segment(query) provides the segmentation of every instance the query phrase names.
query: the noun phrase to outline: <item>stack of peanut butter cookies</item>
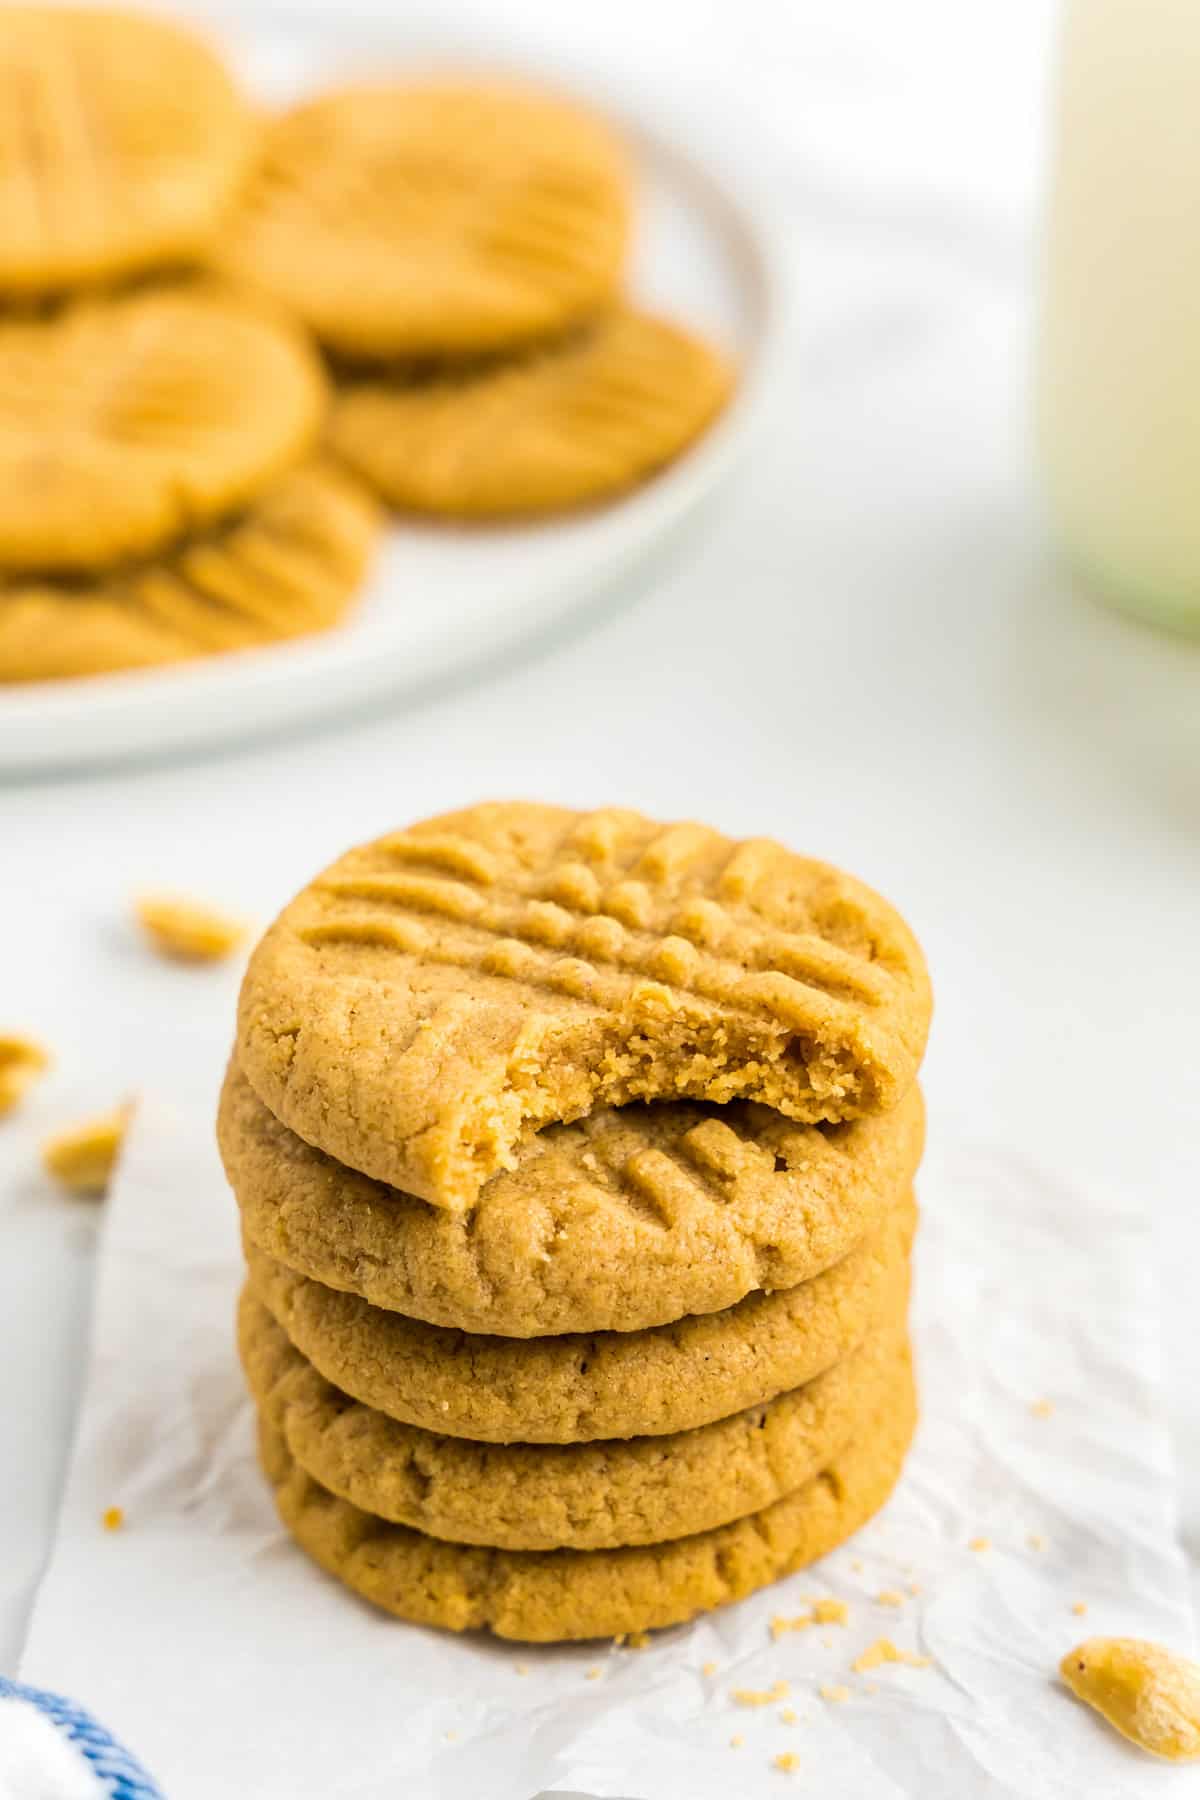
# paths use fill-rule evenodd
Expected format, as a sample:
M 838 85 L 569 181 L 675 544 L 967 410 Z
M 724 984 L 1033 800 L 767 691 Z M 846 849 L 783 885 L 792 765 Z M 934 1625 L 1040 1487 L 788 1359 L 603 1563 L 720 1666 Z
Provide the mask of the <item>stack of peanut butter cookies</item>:
M 362 580 L 377 531 L 376 509 L 363 488 L 321 448 L 329 391 L 321 361 L 306 333 L 284 315 L 212 281 L 180 276 L 209 256 L 252 167 L 257 135 L 249 106 L 215 53 L 188 32 L 154 17 L 99 10 L 10 7 L 0 32 L 0 398 L 0 681 L 23 681 L 163 663 L 318 630 L 343 616 Z
M 238 1314 L 240 1352 L 259 1416 L 261 1457 L 286 1526 L 319 1564 L 378 1605 L 409 1620 L 539 1642 L 645 1631 L 740 1597 L 834 1548 L 876 1511 L 896 1482 L 916 1417 L 905 1311 L 924 1111 L 916 1083 L 931 1001 L 921 951 L 897 914 L 859 882 L 764 839 L 738 843 L 696 824 L 659 825 L 635 813 L 489 804 L 428 821 L 348 853 L 290 904 L 257 947 L 246 976 L 219 1122 L 220 1149 L 239 1205 L 248 1275 Z

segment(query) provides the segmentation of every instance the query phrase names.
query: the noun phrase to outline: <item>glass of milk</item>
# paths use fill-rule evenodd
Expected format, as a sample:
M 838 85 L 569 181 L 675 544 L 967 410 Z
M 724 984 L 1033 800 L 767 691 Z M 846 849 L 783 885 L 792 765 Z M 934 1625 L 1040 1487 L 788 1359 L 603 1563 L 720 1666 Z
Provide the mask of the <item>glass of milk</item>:
M 1200 0 L 1067 0 L 1063 23 L 1056 152 L 1047 225 L 1037 398 L 1040 463 L 1052 526 L 1066 554 L 1093 588 L 1123 609 L 1170 628 L 1200 634 Z

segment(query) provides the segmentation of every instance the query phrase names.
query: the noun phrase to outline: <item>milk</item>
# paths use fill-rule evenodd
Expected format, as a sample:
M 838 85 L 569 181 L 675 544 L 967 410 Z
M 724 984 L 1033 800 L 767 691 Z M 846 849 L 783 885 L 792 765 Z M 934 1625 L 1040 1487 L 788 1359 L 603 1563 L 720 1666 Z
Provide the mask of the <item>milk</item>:
M 1067 553 L 1093 585 L 1119 605 L 1170 627 L 1200 632 L 1200 0 L 1068 0 L 1064 17 L 1056 152 L 1046 230 L 1043 306 L 1037 384 L 1040 464 L 1053 528 Z

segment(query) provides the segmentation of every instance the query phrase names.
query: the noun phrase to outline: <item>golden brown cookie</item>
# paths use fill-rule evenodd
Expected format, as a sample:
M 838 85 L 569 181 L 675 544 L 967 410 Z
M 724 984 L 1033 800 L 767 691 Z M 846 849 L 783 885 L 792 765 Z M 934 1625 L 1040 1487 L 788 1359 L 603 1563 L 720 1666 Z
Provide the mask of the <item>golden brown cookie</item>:
M 225 268 L 285 302 L 326 344 L 353 357 L 429 357 L 510 349 L 558 332 L 604 307 L 616 294 L 629 236 L 628 172 L 624 153 L 608 126 L 574 104 L 505 84 L 384 84 L 346 87 L 304 103 L 279 118 L 268 133 L 261 163 L 220 253 Z
M 394 833 L 342 856 L 286 908 L 253 953 L 239 1004 L 238 1062 L 260 1098 L 292 1131 L 345 1164 L 442 1207 L 470 1208 L 491 1176 L 516 1165 L 518 1149 L 545 1126 L 642 1099 L 755 1100 L 799 1122 L 854 1119 L 896 1106 L 912 1084 L 928 1031 L 930 995 L 923 957 L 907 926 L 883 900 L 849 876 L 764 839 L 737 842 L 698 824 L 661 825 L 628 810 L 589 812 L 521 802 L 477 805 Z M 650 1152 L 634 1175 L 634 1200 L 670 1222 L 680 1175 L 671 1157 Z M 717 1130 L 701 1134 L 692 1151 L 719 1185 L 742 1149 Z
M 221 1098 L 217 1137 L 249 1240 L 300 1273 L 412 1317 L 473 1332 L 526 1337 L 596 1330 L 629 1331 L 731 1306 L 755 1289 L 793 1287 L 834 1264 L 879 1223 L 911 1186 L 923 1143 L 924 1107 L 916 1085 L 894 1111 L 837 1126 L 797 1126 L 762 1107 L 740 1102 L 719 1110 L 688 1102 L 600 1110 L 570 1125 L 550 1127 L 521 1148 L 517 1169 L 494 1176 L 469 1214 L 436 1208 L 344 1167 L 280 1124 L 231 1062 Z
M 393 1418 L 445 1434 L 492 1442 L 564 1443 L 685 1430 L 727 1416 L 812 1380 L 856 1348 L 903 1299 L 908 1287 L 908 1252 L 917 1213 L 906 1201 L 874 1236 L 822 1275 L 795 1288 L 752 1296 L 725 1312 L 682 1319 L 668 1326 L 632 1333 L 609 1332 L 531 1339 L 473 1335 L 421 1323 L 320 1285 L 247 1246 L 251 1286 L 305 1356 L 334 1385 Z
M 614 1636 L 680 1623 L 700 1613 L 736 1600 L 825 1555 L 858 1530 L 887 1500 L 899 1476 L 917 1418 L 910 1368 L 905 1365 L 877 1419 L 819 1475 L 761 1511 L 716 1529 L 657 1545 L 604 1550 L 509 1551 L 451 1544 L 376 1518 L 325 1490 L 294 1462 L 282 1439 L 265 1424 L 260 1430 L 260 1453 L 284 1523 L 303 1548 L 326 1570 L 374 1604 L 412 1622 L 457 1630 L 488 1628 L 500 1637 L 540 1643 Z
M 707 1529 L 760 1509 L 818 1472 L 868 1422 L 895 1379 L 905 1340 L 898 1311 L 884 1329 L 807 1386 L 705 1427 L 672 1435 L 564 1446 L 476 1444 L 403 1425 L 350 1399 L 317 1374 L 247 1289 L 240 1312 L 240 1351 L 256 1401 L 298 1462 L 323 1485 L 367 1511 L 447 1540 L 521 1549 L 594 1548 L 657 1542 Z
M 229 521 L 141 563 L 91 578 L 0 578 L 0 683 L 72 677 L 165 663 L 256 646 L 329 628 L 350 610 L 368 568 L 379 530 L 376 506 L 359 486 L 329 463 L 308 462 L 278 478 L 256 501 Z
M 403 511 L 470 519 L 516 517 L 566 509 L 605 499 L 637 484 L 675 459 L 700 435 L 727 400 L 733 382 L 730 363 L 710 345 L 663 319 L 620 307 L 583 331 L 517 360 L 415 377 L 381 374 L 346 383 L 335 402 L 331 420 L 331 446 L 392 506 Z
M 202 529 L 257 495 L 310 448 L 322 423 L 327 387 L 310 343 L 283 321 L 213 287 L 141 290 L 115 298 L 81 301 L 43 318 L 0 322 L 0 570 L 81 573 L 154 552 L 187 533 Z
M 5 6 L 0 16 L 0 295 L 9 297 L 50 292 L 198 257 L 205 252 L 246 171 L 255 141 L 250 114 L 222 63 L 204 42 L 176 23 L 144 14 L 66 7 Z
M 896 1304 L 884 1327 L 812 1382 L 731 1417 L 686 1432 L 570 1445 L 481 1444 L 405 1425 L 355 1401 L 328 1382 L 308 1363 L 247 1286 L 239 1307 L 239 1350 L 255 1402 L 300 1465 L 326 1488 L 371 1513 L 449 1541 L 518 1549 L 599 1548 L 658 1542 L 706 1530 L 759 1510 L 818 1473 L 872 1419 L 895 1380 L 907 1343 L 902 1307 Z

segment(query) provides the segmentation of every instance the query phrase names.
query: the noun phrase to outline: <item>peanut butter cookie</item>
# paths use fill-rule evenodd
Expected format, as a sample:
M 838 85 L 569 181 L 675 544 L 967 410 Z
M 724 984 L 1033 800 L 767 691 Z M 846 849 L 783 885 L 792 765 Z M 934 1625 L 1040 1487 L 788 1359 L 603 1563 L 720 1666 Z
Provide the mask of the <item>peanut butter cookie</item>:
M 0 13 L 0 294 L 9 298 L 47 293 L 200 257 L 226 213 L 253 154 L 254 134 L 249 112 L 223 65 L 203 41 L 168 19 L 113 10 L 9 5 Z
M 900 1308 L 873 1337 L 806 1386 L 714 1423 L 681 1433 L 570 1445 L 478 1444 L 404 1425 L 351 1399 L 329 1383 L 295 1349 L 270 1314 L 246 1288 L 239 1310 L 239 1347 L 248 1382 L 260 1410 L 300 1465 L 330 1491 L 383 1518 L 450 1541 L 516 1549 L 603 1548 L 659 1542 L 722 1525 L 768 1505 L 815 1475 L 870 1422 L 897 1381 L 907 1341 Z
M 609 1331 L 540 1338 L 479 1337 L 383 1311 L 352 1294 L 339 1294 L 248 1247 L 250 1285 L 304 1355 L 334 1386 L 403 1423 L 484 1442 L 562 1444 L 690 1430 L 810 1382 L 864 1341 L 908 1292 L 908 1253 L 917 1209 L 906 1201 L 874 1236 L 815 1279 L 774 1294 L 753 1294 L 734 1307 L 642 1331 Z
M 375 505 L 357 484 L 333 466 L 310 461 L 278 478 L 262 495 L 231 520 L 143 562 L 91 578 L 0 578 L 0 683 L 74 677 L 180 661 L 215 653 L 249 648 L 331 627 L 349 612 L 371 561 L 379 526 Z
M 331 446 L 393 507 L 405 511 L 474 519 L 513 517 L 566 509 L 611 497 L 645 479 L 680 455 L 723 407 L 732 386 L 731 366 L 712 346 L 665 320 L 620 307 L 582 332 L 517 360 L 417 377 L 378 375 L 348 383 L 336 401 L 331 420 Z
M 290 903 L 253 953 L 241 994 L 237 1060 L 261 1100 L 298 1135 L 348 1166 L 444 1208 L 470 1208 L 491 1176 L 518 1165 L 520 1148 L 546 1125 L 641 1100 L 757 1101 L 798 1122 L 850 1120 L 895 1107 L 912 1085 L 931 1014 L 928 980 L 919 947 L 898 915 L 859 881 L 765 839 L 737 842 L 698 824 L 663 825 L 619 808 L 587 813 L 521 802 L 473 806 L 389 835 L 344 856 Z M 632 1200 L 671 1222 L 681 1177 L 670 1156 L 650 1150 L 633 1171 Z M 743 1149 L 715 1127 L 693 1141 L 693 1153 L 722 1185 Z
M 906 1368 L 876 1419 L 820 1474 L 759 1512 L 724 1526 L 661 1544 L 602 1550 L 509 1551 L 448 1543 L 368 1514 L 315 1482 L 292 1458 L 283 1440 L 265 1423 L 260 1431 L 260 1452 L 284 1524 L 321 1567 L 376 1605 L 409 1621 L 456 1630 L 488 1629 L 501 1637 L 538 1643 L 615 1636 L 676 1624 L 748 1594 L 828 1553 L 861 1527 L 885 1503 L 897 1480 L 915 1427 L 916 1407 L 910 1372 Z
M 604 307 L 615 296 L 629 236 L 628 172 L 624 153 L 611 131 L 584 109 L 540 93 L 500 84 L 383 84 L 348 87 L 306 102 L 279 118 L 269 131 L 259 168 L 220 252 L 225 268 L 283 300 L 328 345 L 352 357 L 433 357 L 509 349 L 558 332 Z
M 278 1122 L 232 1063 L 221 1098 L 217 1137 L 249 1241 L 303 1274 L 414 1318 L 469 1331 L 523 1337 L 596 1330 L 629 1331 L 731 1306 L 756 1289 L 793 1287 L 834 1264 L 880 1222 L 911 1186 L 923 1144 L 923 1104 L 915 1085 L 894 1111 L 837 1126 L 798 1126 L 759 1106 L 739 1102 L 719 1110 L 686 1101 L 603 1109 L 571 1125 L 551 1127 L 521 1147 L 516 1169 L 492 1177 L 469 1214 L 431 1206 L 344 1167 Z
M 285 323 L 215 289 L 182 287 L 79 302 L 47 317 L 0 323 L 0 570 L 81 574 L 155 551 L 246 503 L 310 448 L 322 421 L 327 391 L 319 365 L 307 341 Z

